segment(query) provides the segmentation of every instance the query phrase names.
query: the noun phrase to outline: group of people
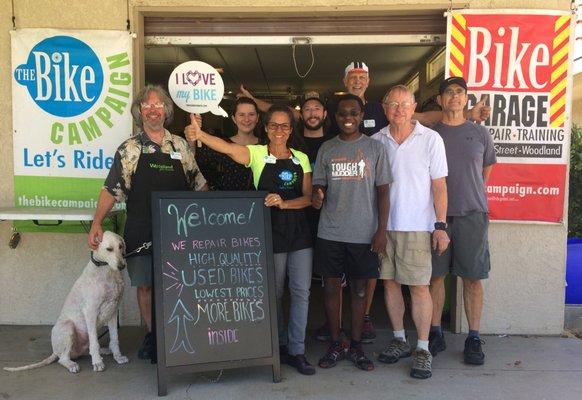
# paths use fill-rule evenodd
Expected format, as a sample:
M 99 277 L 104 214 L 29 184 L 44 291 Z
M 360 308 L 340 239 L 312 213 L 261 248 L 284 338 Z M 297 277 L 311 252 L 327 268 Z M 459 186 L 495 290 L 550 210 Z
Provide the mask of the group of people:
M 364 371 L 374 370 L 374 362 L 366 356 L 362 344 L 376 338 L 369 314 L 377 278 L 384 280 L 384 299 L 395 337 L 377 359 L 388 364 L 412 356 L 411 376 L 422 379 L 432 376 L 432 357 L 446 348 L 440 321 L 445 298 L 444 277 L 449 272 L 463 279 L 463 296 L 470 331 L 464 349 L 465 363 L 478 364 L 485 362 L 478 331 L 484 294 L 480 281 L 486 278 L 490 267 L 487 237 L 488 221 L 485 182 L 496 159 L 491 138 L 485 128 L 468 120 L 486 120 L 490 109 L 481 103 L 467 111 L 467 84 L 461 77 L 446 78 L 440 85 L 438 101 L 443 111 L 416 113 L 414 94 L 399 84 L 388 91 L 381 102 L 366 101 L 365 93 L 370 81 L 370 71 L 364 62 L 352 62 L 345 68 L 343 81 L 348 93 L 326 103 L 315 93 L 306 94 L 299 112 L 287 106 L 273 105 L 255 98 L 242 85 L 232 118 L 238 133 L 225 140 L 203 131 L 201 117 L 192 114 L 182 137 L 170 134 L 163 126 L 173 116 L 172 102 L 161 87 L 145 86 L 133 101 L 132 114 L 142 132 L 125 141 L 119 148 L 99 198 L 96 214 L 89 235 L 89 247 L 96 247 L 102 236 L 101 222 L 116 201 L 126 201 L 128 217 L 125 232 L 128 252 L 151 240 L 149 192 L 156 190 L 266 190 L 265 206 L 272 208 L 272 229 L 279 338 L 281 361 L 295 367 L 301 374 L 312 375 L 317 371 L 304 354 L 312 270 L 323 277 L 326 319 L 325 332 L 331 343 L 317 365 L 329 369 L 345 358 Z M 138 287 L 138 304 L 147 328 L 151 331 L 151 254 L 141 252 L 127 260 L 132 285 Z M 403 324 L 405 307 L 401 284 L 410 288 L 413 321 L 419 337 L 414 352 L 408 343 Z M 350 292 L 351 327 L 349 344 L 341 339 L 342 288 L 347 280 Z M 141 359 L 154 357 L 153 337 L 148 332 L 138 354 Z M 290 297 L 289 319 L 286 325 L 283 320 L 282 300 L 287 278 Z M 260 112 L 264 112 L 264 133 L 258 130 Z

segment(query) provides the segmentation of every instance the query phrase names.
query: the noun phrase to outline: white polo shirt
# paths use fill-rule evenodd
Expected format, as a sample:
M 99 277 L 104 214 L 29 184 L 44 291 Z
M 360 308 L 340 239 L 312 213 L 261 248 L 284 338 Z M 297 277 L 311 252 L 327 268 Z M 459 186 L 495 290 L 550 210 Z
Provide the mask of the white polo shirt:
M 390 134 L 389 126 L 382 129 L 371 137 L 383 143 L 388 152 L 392 175 L 394 180 L 390 185 L 390 209 L 387 230 L 396 231 L 433 231 L 436 220 L 431 180 L 446 177 L 448 172 L 444 142 L 438 133 L 422 125 L 418 121 L 412 120 L 415 125 L 413 130 L 403 143 L 399 145 Z

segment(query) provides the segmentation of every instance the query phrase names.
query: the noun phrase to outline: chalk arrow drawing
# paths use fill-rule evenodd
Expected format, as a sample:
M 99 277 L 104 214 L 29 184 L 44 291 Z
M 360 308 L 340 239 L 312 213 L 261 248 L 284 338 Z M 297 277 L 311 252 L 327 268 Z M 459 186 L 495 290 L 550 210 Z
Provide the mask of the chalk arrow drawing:
M 195 353 L 195 351 L 189 340 L 186 321 L 193 321 L 194 319 L 190 312 L 189 312 L 180 299 L 178 299 L 167 324 L 171 324 L 174 321 L 176 321 L 176 336 L 170 352 L 173 353 L 177 351 L 181 348 L 186 352 L 191 354 Z

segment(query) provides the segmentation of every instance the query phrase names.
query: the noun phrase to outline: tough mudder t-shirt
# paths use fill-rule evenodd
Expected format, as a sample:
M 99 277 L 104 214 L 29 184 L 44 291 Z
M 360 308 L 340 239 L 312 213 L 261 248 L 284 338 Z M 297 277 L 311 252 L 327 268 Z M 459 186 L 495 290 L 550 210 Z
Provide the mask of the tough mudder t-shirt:
M 343 141 L 338 136 L 325 142 L 321 147 L 318 154 L 313 177 L 313 184 L 323 186 L 327 188 L 321 213 L 318 230 L 318 237 L 329 240 L 352 243 L 370 243 L 377 228 L 378 212 L 377 208 L 376 187 L 391 183 L 392 179 L 387 153 L 382 143 L 363 135 L 355 141 Z

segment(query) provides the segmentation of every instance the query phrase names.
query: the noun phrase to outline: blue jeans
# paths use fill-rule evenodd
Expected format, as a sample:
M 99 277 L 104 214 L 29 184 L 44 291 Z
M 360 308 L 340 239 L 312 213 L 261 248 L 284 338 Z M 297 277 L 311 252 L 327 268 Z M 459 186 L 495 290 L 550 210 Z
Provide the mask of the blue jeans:
M 291 252 L 274 254 L 275 274 L 275 282 L 277 301 L 278 325 L 279 344 L 288 346 L 290 355 L 305 354 L 305 338 L 308 315 L 309 298 L 311 281 L 313 252 L 312 247 Z M 286 275 L 289 279 L 290 303 L 290 307 L 288 327 L 285 328 L 282 305 L 282 300 Z

